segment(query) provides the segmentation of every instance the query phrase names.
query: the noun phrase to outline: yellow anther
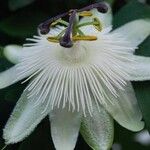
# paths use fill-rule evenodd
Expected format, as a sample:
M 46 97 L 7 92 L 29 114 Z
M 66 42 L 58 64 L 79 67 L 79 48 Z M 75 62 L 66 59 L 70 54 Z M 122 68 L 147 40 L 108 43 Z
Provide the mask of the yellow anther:
M 88 36 L 84 35 L 86 36 L 77 35 L 73 37 L 73 41 L 81 41 L 79 40 L 88 41 L 92 41 L 97 40 L 97 37 L 95 36 Z
M 95 36 L 88 36 L 84 35 L 86 36 L 82 35 L 84 36 L 80 35 L 75 35 L 77 36 L 73 36 L 72 39 L 74 42 L 79 41 L 92 41 L 97 40 L 97 37 Z M 58 37 L 49 37 L 46 39 L 50 42 L 57 43 L 59 43 L 59 41 Z
M 93 18 L 93 20 L 94 24 L 93 24 L 95 28 L 99 31 L 102 31 L 102 25 L 98 18 L 94 17 L 96 18 Z
M 50 42 L 59 43 L 59 39 L 56 37 L 49 37 L 46 39 Z
M 87 11 L 83 11 L 85 12 L 81 12 L 80 11 L 79 16 L 86 17 L 94 15 L 91 13 L 93 12 Z

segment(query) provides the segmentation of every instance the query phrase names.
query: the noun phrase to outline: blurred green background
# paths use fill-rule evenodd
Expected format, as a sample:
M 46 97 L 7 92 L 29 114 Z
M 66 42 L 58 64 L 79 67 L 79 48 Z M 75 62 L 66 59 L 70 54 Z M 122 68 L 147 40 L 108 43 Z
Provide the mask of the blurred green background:
M 5 70 L 13 65 L 4 58 L 3 53 L 3 47 L 8 44 L 17 44 L 21 45 L 26 42 L 24 38 L 31 37 L 37 33 L 37 25 L 49 18 L 73 8 L 79 8 L 95 2 L 99 0 L 0 0 L 0 71 Z M 143 18 L 150 18 L 150 1 L 142 0 L 105 0 L 111 4 L 113 10 L 114 18 L 113 22 L 114 28 L 118 27 L 125 23 L 136 19 Z M 55 150 L 51 139 L 48 120 L 46 117 L 42 122 L 30 136 L 26 138 L 23 142 L 13 145 L 9 146 L 5 149 L 10 150 Z M 144 143 L 141 139 L 140 141 L 135 140 L 136 134 L 129 131 L 121 127 L 115 123 L 115 138 L 114 143 L 113 150 L 150 150 L 150 138 L 148 132 L 143 136 L 146 136 Z M 0 91 L 0 135 L 2 135 L 2 130 L 15 104 L 23 90 L 26 85 L 18 83 Z M 143 82 L 139 83 L 133 83 L 137 96 L 139 104 L 143 113 L 144 119 L 146 122 L 146 129 L 150 129 L 150 82 Z M 140 47 L 141 48 L 135 52 L 138 55 L 150 56 L 150 36 Z M 76 150 L 91 150 L 88 146 L 80 136 L 79 137 L 76 147 Z M 4 142 L 1 136 L 0 143 L 0 148 L 4 147 Z

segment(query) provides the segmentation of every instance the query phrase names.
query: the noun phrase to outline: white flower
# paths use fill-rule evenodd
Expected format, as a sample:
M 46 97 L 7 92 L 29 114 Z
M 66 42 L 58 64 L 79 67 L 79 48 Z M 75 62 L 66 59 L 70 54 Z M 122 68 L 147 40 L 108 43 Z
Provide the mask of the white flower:
M 150 35 L 150 21 L 144 19 L 132 21 L 117 29 L 112 32 L 112 17 L 110 9 L 106 14 L 98 13 L 97 9 L 93 9 L 92 12 L 100 21 L 102 25 L 102 29 L 99 33 L 93 26 L 84 26 L 79 29 L 86 35 L 92 35 L 92 37 L 97 37 L 97 40 L 91 41 L 84 41 L 82 40 L 75 42 L 73 46 L 69 48 L 62 47 L 57 43 L 49 42 L 53 40 L 48 38 L 59 34 L 65 27 L 60 27 L 52 29 L 48 34 L 44 35 L 34 36 L 34 38 L 29 40 L 35 43 L 28 44 L 18 53 L 14 48 L 16 46 L 6 47 L 5 55 L 13 62 L 17 63 L 15 66 L 0 74 L 0 89 L 4 88 L 12 84 L 25 78 L 27 78 L 24 82 L 30 80 L 29 84 L 24 91 L 15 108 L 4 129 L 4 138 L 7 144 L 19 142 L 29 135 L 45 116 L 49 115 L 51 127 L 51 132 L 54 143 L 57 150 L 73 150 L 75 145 L 80 127 L 81 125 L 81 133 L 89 145 L 95 149 L 107 150 L 111 147 L 113 139 L 113 118 L 121 125 L 129 130 L 136 131 L 142 130 L 145 124 L 141 121 L 142 116 L 130 81 L 135 81 L 150 80 L 150 58 L 134 55 L 134 51 L 140 43 Z M 83 23 L 91 21 L 93 16 L 81 20 L 80 23 Z

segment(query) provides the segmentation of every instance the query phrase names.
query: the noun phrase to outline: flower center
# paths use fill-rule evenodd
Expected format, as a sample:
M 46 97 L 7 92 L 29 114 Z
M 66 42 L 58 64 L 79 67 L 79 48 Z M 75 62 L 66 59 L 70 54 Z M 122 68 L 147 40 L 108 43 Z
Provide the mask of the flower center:
M 42 35 L 43 34 L 48 34 L 51 28 L 52 28 L 60 24 L 66 27 L 65 28 L 63 31 L 62 31 L 56 36 L 50 36 L 46 39 L 50 42 L 60 43 L 61 46 L 68 48 L 72 47 L 75 42 L 78 41 L 82 40 L 89 41 L 97 40 L 97 38 L 96 36 L 86 35 L 80 30 L 81 27 L 86 26 L 92 25 L 99 31 L 103 30 L 102 29 L 102 27 L 101 23 L 97 17 L 93 17 L 93 21 L 89 22 L 80 23 L 79 20 L 80 17 L 86 17 L 93 16 L 92 12 L 91 11 L 92 9 L 96 9 L 101 12 L 104 13 L 105 13 L 109 10 L 108 9 L 107 5 L 103 2 L 99 2 L 88 6 L 81 9 L 74 9 L 67 12 L 59 15 L 50 19 L 39 25 L 39 29 Z M 69 17 L 69 22 L 64 21 L 62 18 L 68 15 Z
M 74 44 L 73 47 L 70 48 L 69 51 L 63 48 L 62 47 L 61 51 L 57 52 L 56 56 L 58 61 L 65 66 L 71 67 L 71 66 L 75 67 L 75 66 L 77 67 L 81 65 L 87 64 L 87 63 L 89 60 L 89 55 L 90 57 L 89 53 L 86 48 L 82 46 L 78 41 L 77 44 Z

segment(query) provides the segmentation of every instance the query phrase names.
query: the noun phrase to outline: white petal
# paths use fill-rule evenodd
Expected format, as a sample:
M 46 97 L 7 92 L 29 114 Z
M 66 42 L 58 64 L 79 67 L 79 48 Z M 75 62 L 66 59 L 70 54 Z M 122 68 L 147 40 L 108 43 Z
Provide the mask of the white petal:
M 132 69 L 129 70 L 129 80 L 133 81 L 137 81 L 150 80 L 150 58 L 146 57 L 137 56 L 133 56 L 134 62 L 131 64 L 129 65 L 132 66 Z
M 5 71 L 0 73 L 0 89 L 4 88 L 13 84 L 20 80 L 21 80 L 26 77 L 21 77 L 23 78 L 19 77 L 18 76 L 18 72 L 19 74 L 17 67 L 18 66 L 15 66 Z
M 73 150 L 75 146 L 77 139 L 79 131 L 81 121 L 81 117 L 80 113 L 76 112 L 73 112 L 73 113 L 67 110 L 69 109 L 65 108 L 63 109 L 57 109 L 50 113 L 51 131 L 52 137 L 56 150 Z
M 7 59 L 11 62 L 15 64 L 19 62 L 20 55 L 21 53 L 22 47 L 17 45 L 9 45 L 5 47 L 4 50 L 4 54 Z
M 134 46 L 137 46 L 145 40 L 150 34 L 150 20 L 148 19 L 139 19 L 141 20 L 137 20 L 130 22 L 115 30 L 112 32 L 115 33 L 122 34 L 127 41 L 132 42 L 130 43 Z
M 6 144 L 16 143 L 21 141 L 28 136 L 41 121 L 49 112 L 51 110 L 47 109 L 43 114 L 44 107 L 45 109 L 45 105 L 43 102 L 43 105 L 39 105 L 35 107 L 34 103 L 38 97 L 36 97 L 33 99 L 28 99 L 27 96 L 28 92 L 25 91 L 22 95 L 14 109 L 12 114 L 9 119 L 4 129 L 3 137 L 5 140 Z
M 108 150 L 112 146 L 114 131 L 113 120 L 110 116 L 102 106 L 99 107 L 99 111 L 97 107 L 93 105 L 93 116 L 89 116 L 85 117 L 82 118 L 81 128 L 80 131 L 83 137 L 87 143 L 92 149 L 97 150 Z
M 113 103 L 113 104 L 108 103 L 106 107 L 107 110 L 118 123 L 124 127 L 130 130 L 134 131 L 138 131 L 143 129 L 144 127 L 144 123 L 140 120 L 142 119 L 142 115 L 138 105 L 137 102 L 134 91 L 133 90 L 131 83 L 129 81 L 125 87 L 124 91 L 122 90 L 116 89 L 118 93 L 116 93 L 120 96 L 117 98 L 115 98 L 109 91 L 107 94 L 110 99 Z

